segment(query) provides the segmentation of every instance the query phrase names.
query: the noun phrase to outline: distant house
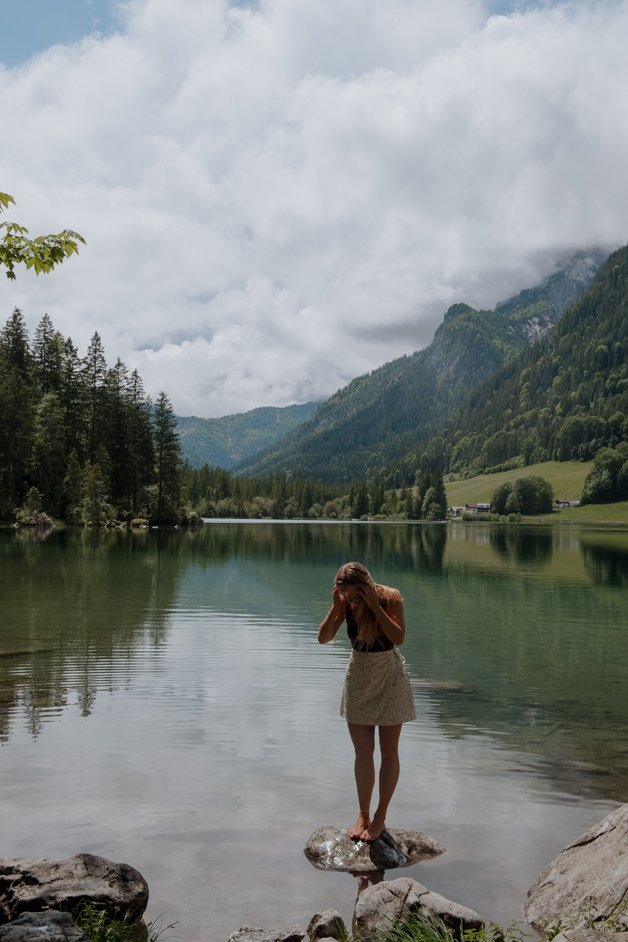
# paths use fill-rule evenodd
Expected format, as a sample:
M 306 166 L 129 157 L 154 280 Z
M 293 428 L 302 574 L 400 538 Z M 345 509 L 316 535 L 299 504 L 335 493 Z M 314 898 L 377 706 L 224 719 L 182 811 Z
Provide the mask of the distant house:
M 464 508 L 466 512 L 489 512 L 491 508 L 490 503 L 476 502 L 465 504 L 465 508 Z
M 554 501 L 554 506 L 558 509 L 576 507 L 580 505 L 580 500 L 575 500 L 563 498 L 556 498 Z

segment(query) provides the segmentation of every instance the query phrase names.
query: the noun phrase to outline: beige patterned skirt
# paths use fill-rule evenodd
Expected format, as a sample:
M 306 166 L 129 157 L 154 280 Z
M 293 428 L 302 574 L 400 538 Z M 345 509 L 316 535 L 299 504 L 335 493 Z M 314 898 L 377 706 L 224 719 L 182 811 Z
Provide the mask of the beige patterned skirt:
M 363 725 L 386 726 L 398 725 L 416 718 L 416 712 L 409 678 L 405 668 L 405 661 L 396 647 L 389 651 L 365 653 L 353 650 L 346 672 L 340 709 L 340 714 L 350 723 Z

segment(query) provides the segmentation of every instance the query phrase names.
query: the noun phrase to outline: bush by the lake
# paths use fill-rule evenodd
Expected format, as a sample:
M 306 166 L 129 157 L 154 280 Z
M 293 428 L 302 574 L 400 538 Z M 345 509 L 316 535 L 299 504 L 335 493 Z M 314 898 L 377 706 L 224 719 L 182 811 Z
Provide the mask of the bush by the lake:
M 106 907 L 95 903 L 86 903 L 81 905 L 73 915 L 74 922 L 86 935 L 90 942 L 156 942 L 160 940 L 167 942 L 167 933 L 177 924 L 162 925 L 158 922 L 151 922 L 147 925 L 143 922 L 134 922 L 124 919 L 116 919 L 108 914 Z
M 628 499 L 628 443 L 622 443 L 614 448 L 604 448 L 599 451 L 585 480 L 581 502 L 583 504 L 616 502 Z
M 497 487 L 491 498 L 491 509 L 494 513 L 505 516 L 513 514 L 529 515 L 550 513 L 553 508 L 553 489 L 551 483 L 540 476 L 530 475 L 511 481 L 505 482 Z

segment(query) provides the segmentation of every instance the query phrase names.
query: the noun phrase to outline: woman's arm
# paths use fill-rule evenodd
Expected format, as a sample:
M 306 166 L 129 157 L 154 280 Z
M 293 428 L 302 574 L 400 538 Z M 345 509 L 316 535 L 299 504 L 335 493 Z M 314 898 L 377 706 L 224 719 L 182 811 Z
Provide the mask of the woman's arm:
M 339 591 L 338 586 L 334 585 L 332 596 L 332 606 L 321 623 L 318 630 L 318 639 L 319 643 L 324 644 L 333 640 L 346 616 L 346 603 L 342 598 Z
M 378 594 L 374 586 L 364 584 L 362 591 L 365 603 L 373 613 L 377 621 L 379 630 L 392 642 L 397 645 L 401 645 L 405 638 L 405 620 L 403 603 L 401 596 L 390 601 L 386 610 L 382 608 Z

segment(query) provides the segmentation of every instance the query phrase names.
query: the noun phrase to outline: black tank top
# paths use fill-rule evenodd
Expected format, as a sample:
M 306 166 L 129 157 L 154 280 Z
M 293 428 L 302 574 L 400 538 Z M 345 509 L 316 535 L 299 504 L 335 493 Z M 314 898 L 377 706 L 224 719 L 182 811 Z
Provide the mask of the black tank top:
M 358 626 L 349 605 L 347 605 L 346 612 L 347 633 L 353 649 L 360 652 L 367 653 L 373 653 L 391 650 L 394 648 L 394 643 L 383 634 L 378 633 L 374 641 L 370 646 L 358 639 Z

